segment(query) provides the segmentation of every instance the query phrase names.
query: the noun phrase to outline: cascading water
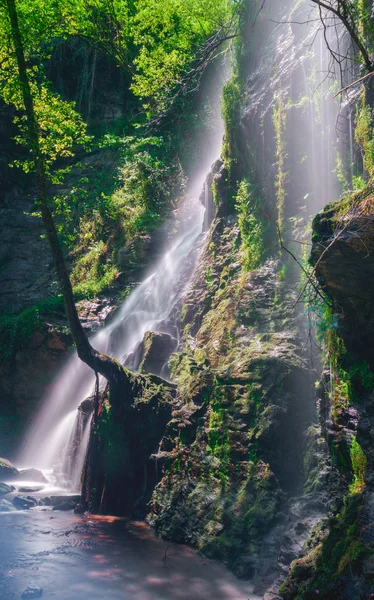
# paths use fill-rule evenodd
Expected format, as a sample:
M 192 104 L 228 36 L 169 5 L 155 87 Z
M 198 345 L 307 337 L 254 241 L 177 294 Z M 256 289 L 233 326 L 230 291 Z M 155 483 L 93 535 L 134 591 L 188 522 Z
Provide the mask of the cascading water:
M 222 124 L 217 129 L 217 144 L 207 155 L 203 166 L 180 210 L 181 214 L 179 230 L 164 254 L 149 275 L 128 297 L 118 310 L 111 324 L 98 331 L 91 340 L 93 347 L 105 353 L 109 353 L 123 363 L 135 350 L 147 331 L 167 333 L 174 338 L 177 349 L 179 333 L 175 310 L 183 292 L 187 285 L 198 254 L 204 219 L 204 209 L 198 198 L 211 164 L 219 155 L 222 132 Z M 29 432 L 19 458 L 19 463 L 24 466 L 32 466 L 41 469 L 55 485 L 73 490 L 78 490 L 89 437 L 91 416 L 78 409 L 83 401 L 93 393 L 95 381 L 94 374 L 74 353 L 53 383 L 42 403 L 42 407 Z

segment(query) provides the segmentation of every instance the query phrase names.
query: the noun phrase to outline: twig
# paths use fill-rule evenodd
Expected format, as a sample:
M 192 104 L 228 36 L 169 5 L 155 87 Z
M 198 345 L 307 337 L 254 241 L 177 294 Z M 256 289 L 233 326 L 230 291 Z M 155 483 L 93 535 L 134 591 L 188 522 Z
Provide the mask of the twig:
M 263 9 L 266 2 L 266 0 L 263 0 L 262 3 L 262 4 L 257 13 L 255 19 L 253 23 L 253 27 L 255 26 L 258 18 Z
M 166 566 L 166 560 L 168 557 L 167 558 L 167 553 L 170 547 L 170 544 L 166 549 L 164 555 L 164 557 L 162 559 L 164 563 L 165 568 Z
M 327 252 L 335 243 L 346 230 L 349 225 L 351 221 L 348 222 L 339 232 L 333 239 L 328 246 L 324 249 L 314 267 L 302 289 L 293 307 L 294 308 L 299 302 L 303 295 L 313 276 L 314 276 L 319 264 L 324 256 Z
M 284 244 L 281 230 L 278 224 L 274 222 L 268 214 L 260 208 L 257 209 L 276 227 L 278 235 L 279 242 L 281 249 L 288 253 L 298 265 L 304 273 L 308 278 L 308 283 L 312 276 L 312 274 L 309 278 L 309 274 L 305 268 L 292 251 L 287 248 Z M 327 302 L 325 297 L 319 289 L 314 283 L 315 282 L 310 281 L 310 282 L 316 293 L 322 300 L 325 304 Z M 300 296 L 292 308 L 294 308 L 299 301 L 301 296 Z
M 372 71 L 345 87 L 339 90 L 333 97 L 334 98 L 338 96 L 340 94 L 351 88 L 365 80 L 370 77 L 374 75 L 374 71 Z

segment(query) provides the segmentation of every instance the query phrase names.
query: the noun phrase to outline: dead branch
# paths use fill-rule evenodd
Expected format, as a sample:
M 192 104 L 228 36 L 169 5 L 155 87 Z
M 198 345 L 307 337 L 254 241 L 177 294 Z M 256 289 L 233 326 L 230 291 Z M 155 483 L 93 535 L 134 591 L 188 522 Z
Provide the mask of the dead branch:
M 363 81 L 374 75 L 374 71 L 371 71 L 364 76 L 355 81 L 347 86 L 339 90 L 333 97 L 334 98 L 335 98 L 340 94 L 357 85 Z

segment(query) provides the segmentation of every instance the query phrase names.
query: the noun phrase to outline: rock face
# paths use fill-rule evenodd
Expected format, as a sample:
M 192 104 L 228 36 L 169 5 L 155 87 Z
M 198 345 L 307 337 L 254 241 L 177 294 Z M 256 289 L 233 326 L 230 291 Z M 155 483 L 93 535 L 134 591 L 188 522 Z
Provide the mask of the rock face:
M 178 341 L 170 335 L 165 333 L 146 332 L 142 341 L 126 361 L 125 366 L 132 371 L 138 371 L 142 373 L 158 375 L 165 377 L 169 375 L 168 361 L 172 353 L 177 349 Z
M 331 203 L 315 219 L 313 224 L 314 242 L 311 258 L 313 265 L 318 263 L 317 275 L 323 289 L 334 302 L 334 312 L 338 319 L 340 330 L 348 349 L 360 356 L 374 369 L 374 347 L 372 342 L 374 335 L 374 204 L 373 191 L 368 190 L 363 198 L 350 201 Z
M 26 306 L 30 306 L 55 290 L 53 283 L 53 268 L 48 246 L 47 240 L 42 238 L 43 226 L 41 219 L 31 216 L 34 209 L 33 202 L 33 189 L 26 190 L 17 184 L 13 189 L 0 196 L 0 229 L 2 233 L 0 245 L 0 312 L 4 312 L 12 306 L 12 310 L 22 309 Z
M 192 544 L 211 557 L 227 561 L 237 575 L 256 580 L 259 589 L 267 589 L 277 576 L 279 549 L 283 547 L 283 568 L 296 556 L 300 548 L 295 538 L 284 539 L 291 508 L 286 509 L 289 495 L 302 492 L 303 483 L 313 469 L 311 464 L 304 469 L 303 463 L 307 445 L 305 435 L 315 416 L 310 396 L 311 390 L 305 378 L 306 361 L 301 348 L 300 323 L 291 308 L 295 293 L 290 286 L 280 282 L 277 274 L 281 266 L 277 260 L 268 260 L 257 270 L 245 273 L 241 267 L 240 233 L 234 217 L 217 218 L 212 227 L 202 256 L 181 309 L 183 336 L 182 351 L 170 357 L 171 373 L 178 386 L 178 394 L 170 421 L 156 457 L 162 477 L 152 496 L 149 519 L 159 534 L 169 539 Z M 305 540 L 324 509 L 323 477 L 319 484 L 314 480 L 314 491 L 294 518 L 292 528 L 302 528 Z
M 374 457 L 373 444 L 374 422 L 374 384 L 372 339 L 374 311 L 372 302 L 374 266 L 374 216 L 372 192 L 370 188 L 361 194 L 330 204 L 314 219 L 311 261 L 315 268 L 317 277 L 331 304 L 332 322 L 325 324 L 328 332 L 327 347 L 330 368 L 324 374 L 320 391 L 321 398 L 320 413 L 322 428 L 335 470 L 335 485 L 331 486 L 330 497 L 337 496 L 332 518 L 320 524 L 304 548 L 302 556 L 293 562 L 290 572 L 280 591 L 283 600 L 291 600 L 313 598 L 318 589 L 318 596 L 324 600 L 350 600 L 354 598 L 370 598 L 372 594 L 374 505 Z

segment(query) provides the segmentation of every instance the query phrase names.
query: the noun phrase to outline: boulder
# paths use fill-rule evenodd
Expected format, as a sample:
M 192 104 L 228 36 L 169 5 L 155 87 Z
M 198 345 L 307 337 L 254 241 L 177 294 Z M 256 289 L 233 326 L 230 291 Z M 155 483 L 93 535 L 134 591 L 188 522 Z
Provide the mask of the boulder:
M 0 512 L 12 512 L 16 510 L 15 506 L 9 501 L 4 499 L 1 499 L 0 502 Z
M 63 502 L 53 506 L 53 510 L 55 511 L 59 510 L 60 511 L 68 511 L 73 510 L 76 506 L 76 502 L 68 501 L 64 501 L 66 502 Z
M 22 594 L 22 598 L 26 600 L 42 597 L 43 593 L 43 589 L 36 586 L 28 586 Z
M 94 410 L 95 401 L 94 396 L 91 396 L 83 401 L 78 408 L 78 411 L 80 411 L 83 417 L 83 427 L 84 429 L 88 420 L 91 416 Z
M 0 483 L 0 496 L 6 494 L 10 493 L 10 492 L 14 491 L 15 488 L 4 483 Z
M 59 496 L 52 496 L 47 499 L 47 498 L 44 500 L 48 500 L 49 505 L 53 506 L 54 507 L 60 505 L 64 503 L 68 503 L 73 504 L 73 508 L 74 508 L 76 503 L 80 502 L 81 496 L 79 495 L 67 495 L 61 496 L 63 495 Z
M 19 472 L 11 462 L 6 459 L 2 458 L 0 458 L 0 479 L 8 480 L 13 479 L 14 479 L 18 476 Z
M 128 358 L 125 364 L 130 370 L 137 371 L 144 373 L 165 376 L 169 376 L 164 370 L 168 370 L 167 363 L 171 355 L 177 349 L 177 340 L 170 335 L 165 333 L 146 332 L 142 341 Z
M 31 468 L 29 469 L 21 470 L 18 474 L 17 479 L 21 481 L 29 481 L 41 483 L 48 483 L 47 479 L 46 479 L 41 471 L 37 469 Z
M 17 496 L 13 498 L 12 502 L 15 508 L 19 510 L 27 510 L 37 505 L 37 501 L 36 499 L 29 496 L 26 497 L 22 496 Z
M 18 488 L 18 492 L 23 493 L 28 493 L 26 494 L 38 492 L 42 490 L 43 488 L 43 486 L 34 486 L 28 487 L 30 486 L 23 486 L 25 487 L 20 487 Z

